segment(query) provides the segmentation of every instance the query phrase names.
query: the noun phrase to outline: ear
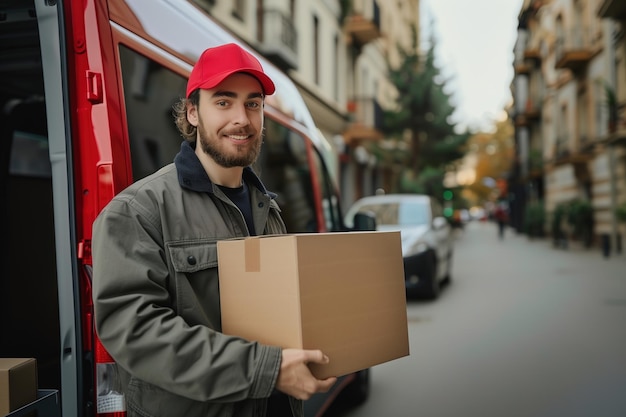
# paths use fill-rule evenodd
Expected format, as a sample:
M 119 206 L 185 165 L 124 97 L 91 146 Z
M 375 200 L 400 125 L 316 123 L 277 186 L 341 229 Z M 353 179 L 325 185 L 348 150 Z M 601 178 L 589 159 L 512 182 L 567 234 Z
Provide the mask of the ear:
M 196 127 L 198 126 L 198 110 L 197 106 L 188 101 L 187 102 L 186 115 L 188 122 L 192 125 Z

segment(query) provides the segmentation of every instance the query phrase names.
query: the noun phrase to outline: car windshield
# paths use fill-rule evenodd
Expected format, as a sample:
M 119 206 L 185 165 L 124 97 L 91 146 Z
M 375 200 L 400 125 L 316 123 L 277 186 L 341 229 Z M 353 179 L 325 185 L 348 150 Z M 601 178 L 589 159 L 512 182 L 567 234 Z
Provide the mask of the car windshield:
M 423 225 L 429 223 L 429 216 L 426 204 L 419 202 L 390 202 L 386 203 L 365 204 L 359 208 L 359 212 L 370 212 L 374 214 L 378 225 L 395 225 L 406 226 Z

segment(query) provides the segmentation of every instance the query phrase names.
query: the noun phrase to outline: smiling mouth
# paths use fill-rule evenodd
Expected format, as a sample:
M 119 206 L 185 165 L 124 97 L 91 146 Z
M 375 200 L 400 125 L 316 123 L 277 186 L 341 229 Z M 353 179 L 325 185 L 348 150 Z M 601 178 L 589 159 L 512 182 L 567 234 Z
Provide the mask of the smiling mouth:
M 238 141 L 242 141 L 247 139 L 250 138 L 251 135 L 225 135 L 230 139 Z

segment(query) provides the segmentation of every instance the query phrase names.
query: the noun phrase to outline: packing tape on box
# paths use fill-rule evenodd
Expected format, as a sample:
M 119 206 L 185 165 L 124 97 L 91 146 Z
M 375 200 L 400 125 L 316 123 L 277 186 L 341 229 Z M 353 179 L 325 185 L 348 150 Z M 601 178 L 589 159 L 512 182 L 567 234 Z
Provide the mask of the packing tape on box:
M 244 246 L 245 256 L 245 272 L 260 272 L 260 238 L 249 238 L 245 240 Z

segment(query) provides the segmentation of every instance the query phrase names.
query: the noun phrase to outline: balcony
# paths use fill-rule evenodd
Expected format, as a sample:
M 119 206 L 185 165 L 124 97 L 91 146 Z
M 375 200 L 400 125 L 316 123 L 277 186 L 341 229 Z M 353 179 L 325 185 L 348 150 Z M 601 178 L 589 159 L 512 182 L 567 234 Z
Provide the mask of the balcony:
M 259 51 L 267 58 L 284 71 L 291 69 L 297 69 L 298 65 L 298 56 L 296 52 L 297 38 L 297 34 L 293 22 L 281 11 L 269 9 L 265 9 L 261 12 L 262 16 L 261 36 L 259 46 Z
M 541 62 L 541 54 L 539 48 L 526 48 L 524 52 L 524 59 L 530 61 L 537 63 Z
M 527 75 L 529 74 L 531 69 L 529 65 L 524 62 L 516 62 L 514 66 L 515 75 Z
M 527 118 L 525 113 L 519 113 L 515 115 L 514 122 L 515 127 L 523 127 L 528 126 L 529 122 L 528 118 Z
M 383 120 L 383 111 L 381 107 L 374 98 L 365 98 L 364 97 L 351 99 L 348 103 L 348 111 L 350 122 L 347 129 L 343 134 L 345 142 L 349 145 L 366 141 L 377 141 L 383 138 L 382 128 Z
M 591 30 L 584 28 L 573 29 L 558 36 L 555 44 L 556 60 L 555 68 L 560 69 L 569 69 L 573 72 L 578 72 L 585 68 L 594 55 L 594 52 L 591 37 Z
M 570 164 L 576 167 L 580 165 L 585 166 L 592 158 L 591 150 L 587 149 L 583 151 L 580 147 L 574 151 L 571 150 L 571 146 L 566 136 L 557 137 L 554 155 L 554 163 L 556 166 Z
M 618 118 L 615 122 L 608 130 L 607 142 L 612 145 L 626 146 L 626 106 L 624 106 L 621 114 L 618 114 Z
M 568 141 L 566 136 L 557 136 L 553 154 L 554 156 L 554 160 L 555 164 L 559 165 L 567 162 L 567 158 L 568 159 L 570 155 L 570 151 Z
M 362 46 L 380 37 L 381 36 L 380 27 L 380 11 L 377 3 L 373 0 L 371 13 L 365 13 L 365 11 L 354 11 L 346 17 L 344 28 L 350 39 L 352 44 L 356 46 Z
M 541 105 L 539 100 L 528 99 L 526 103 L 525 110 L 525 116 L 527 120 L 531 121 L 535 121 L 541 119 Z
M 611 18 L 622 21 L 626 20 L 626 2 L 623 0 L 604 0 L 600 6 L 598 10 L 598 16 L 605 18 Z

